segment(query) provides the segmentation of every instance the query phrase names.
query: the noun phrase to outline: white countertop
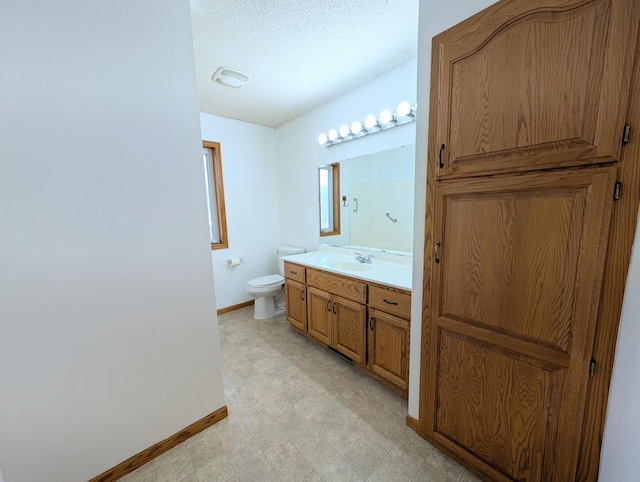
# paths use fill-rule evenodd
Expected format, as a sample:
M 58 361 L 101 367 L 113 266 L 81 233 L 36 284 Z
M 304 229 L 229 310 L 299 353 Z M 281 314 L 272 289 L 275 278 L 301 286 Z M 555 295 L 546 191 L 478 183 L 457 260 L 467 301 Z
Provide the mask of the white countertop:
M 319 250 L 302 254 L 283 257 L 284 260 L 313 268 L 317 268 L 355 278 L 411 291 L 412 285 L 412 256 L 399 256 L 382 253 L 361 250 L 357 251 L 343 248 L 321 246 Z M 356 262 L 355 257 L 356 252 L 366 255 L 373 254 L 372 264 L 363 264 L 359 263 L 354 267 L 361 268 L 353 270 L 343 266 L 337 267 L 331 265 L 337 263 L 344 263 L 351 264 Z

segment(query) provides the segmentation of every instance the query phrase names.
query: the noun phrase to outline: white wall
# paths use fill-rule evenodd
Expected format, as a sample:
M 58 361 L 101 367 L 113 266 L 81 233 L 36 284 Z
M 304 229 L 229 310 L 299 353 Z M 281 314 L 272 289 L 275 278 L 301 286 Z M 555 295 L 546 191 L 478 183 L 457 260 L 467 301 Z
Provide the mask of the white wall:
M 419 107 L 416 123 L 416 158 L 414 228 L 413 286 L 412 299 L 409 394 L 408 399 L 408 411 L 410 416 L 418 419 L 419 403 L 422 300 L 423 279 L 422 274 L 424 258 L 421 247 L 424 246 L 424 228 L 426 193 L 426 169 L 428 128 L 429 92 L 431 69 L 431 41 L 434 36 L 480 11 L 495 2 L 495 0 L 475 0 L 471 2 L 464 0 L 454 0 L 444 3 L 436 3 L 425 0 L 420 0 L 419 18 L 418 63 L 417 73 L 418 89 L 417 96 Z
M 201 158 L 201 142 L 188 0 L 157 2 L 150 0 L 98 2 L 7 0 L 0 15 L 0 45 L 11 46 L 0 50 L 2 99 L 0 116 L 0 464 L 7 482 L 87 480 L 225 405 L 224 400 Z
M 636 230 L 633 253 L 627 283 L 618 337 L 614 367 L 610 389 L 605 431 L 601 456 L 600 481 L 632 482 L 637 480 L 640 473 L 640 460 L 638 456 L 640 452 L 640 349 L 640 299 L 637 295 L 640 287 L 640 253 L 638 252 L 640 235 L 640 218 Z
M 229 248 L 211 251 L 216 289 L 217 309 L 239 304 L 251 299 L 246 290 L 246 282 L 253 278 L 278 272 L 276 249 L 280 241 L 278 217 L 277 173 L 275 153 L 275 129 L 226 118 L 200 113 L 202 139 L 221 143 L 221 152 Z M 245 263 L 232 267 L 223 264 L 231 256 L 244 256 Z
M 358 139 L 327 147 L 321 146 L 317 141 L 318 135 L 345 124 L 349 125 L 355 120 L 363 121 L 368 114 L 378 115 L 382 110 L 387 108 L 393 111 L 401 101 L 406 100 L 414 104 L 416 97 L 416 60 L 414 59 L 342 96 L 307 113 L 276 129 L 276 144 L 278 164 L 278 198 L 281 242 L 304 247 L 308 250 L 316 250 L 319 245 L 318 182 L 317 167 L 323 165 L 393 148 L 415 142 L 415 123 L 410 123 Z

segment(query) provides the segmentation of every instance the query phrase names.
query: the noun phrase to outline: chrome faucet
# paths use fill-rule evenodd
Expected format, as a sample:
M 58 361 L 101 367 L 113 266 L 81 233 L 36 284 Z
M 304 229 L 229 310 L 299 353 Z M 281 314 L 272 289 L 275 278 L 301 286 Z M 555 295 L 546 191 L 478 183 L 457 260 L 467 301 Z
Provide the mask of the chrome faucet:
M 371 264 L 372 262 L 371 257 L 372 259 L 373 255 L 370 255 L 364 256 L 359 253 L 355 253 L 355 257 L 357 262 Z

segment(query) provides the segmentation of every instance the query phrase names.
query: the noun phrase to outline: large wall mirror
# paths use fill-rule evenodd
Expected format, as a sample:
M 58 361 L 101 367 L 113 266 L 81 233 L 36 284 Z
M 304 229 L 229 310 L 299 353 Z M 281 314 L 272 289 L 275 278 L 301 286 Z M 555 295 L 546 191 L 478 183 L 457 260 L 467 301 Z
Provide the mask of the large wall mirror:
M 411 255 L 413 250 L 414 171 L 415 167 L 415 145 L 411 144 L 385 151 L 345 160 L 339 163 L 339 192 L 335 197 L 339 202 L 340 235 L 323 235 L 319 241 L 323 244 L 360 249 L 375 249 L 398 254 Z

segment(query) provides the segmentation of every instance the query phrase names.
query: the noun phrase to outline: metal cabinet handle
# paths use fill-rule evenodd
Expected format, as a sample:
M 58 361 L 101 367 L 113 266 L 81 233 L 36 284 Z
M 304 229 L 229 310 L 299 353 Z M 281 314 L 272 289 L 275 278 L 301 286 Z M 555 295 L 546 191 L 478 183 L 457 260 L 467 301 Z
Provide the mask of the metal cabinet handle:
M 374 327 L 373 329 L 374 318 L 372 315 L 369 320 L 369 329 L 373 331 Z
M 296 275 L 298 274 L 298 272 L 290 270 L 290 273 Z
M 301 296 L 300 294 L 301 300 L 302 301 L 304 301 L 305 297 L 304 299 L 304 290 L 301 290 Z
M 331 312 L 331 300 L 328 300 L 327 303 L 327 311 Z
M 442 144 L 439 151 L 439 167 L 441 168 L 445 167 L 444 166 L 442 158 L 443 152 L 445 148 L 445 144 Z
M 336 304 L 338 304 L 334 302 L 333 305 L 333 314 L 337 314 L 336 311 Z
M 390 300 L 384 299 L 383 298 L 383 302 L 390 305 L 398 305 L 398 302 L 388 301 Z
M 434 251 L 435 261 L 436 263 L 440 263 L 440 259 L 438 255 L 438 251 L 441 244 L 439 241 L 437 243 L 436 241 L 435 253 Z

